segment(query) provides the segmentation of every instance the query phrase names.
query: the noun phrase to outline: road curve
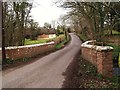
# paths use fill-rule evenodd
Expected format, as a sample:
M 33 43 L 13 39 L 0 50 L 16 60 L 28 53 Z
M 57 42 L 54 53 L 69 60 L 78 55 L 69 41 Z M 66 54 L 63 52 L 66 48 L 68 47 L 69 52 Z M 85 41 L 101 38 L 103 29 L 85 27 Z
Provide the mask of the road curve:
M 65 77 L 61 74 L 66 71 L 66 69 L 73 59 L 77 53 L 80 49 L 80 46 L 81 42 L 77 36 L 75 34 L 71 33 L 71 40 L 70 44 L 66 46 L 66 47 L 62 49 L 45 56 L 46 57 L 41 58 L 38 60 L 30 64 L 17 69 L 8 73 L 6 73 L 3 71 L 3 79 L 2 83 L 3 83 L 2 87 L 5 88 L 61 88 L 64 80 L 65 80 Z

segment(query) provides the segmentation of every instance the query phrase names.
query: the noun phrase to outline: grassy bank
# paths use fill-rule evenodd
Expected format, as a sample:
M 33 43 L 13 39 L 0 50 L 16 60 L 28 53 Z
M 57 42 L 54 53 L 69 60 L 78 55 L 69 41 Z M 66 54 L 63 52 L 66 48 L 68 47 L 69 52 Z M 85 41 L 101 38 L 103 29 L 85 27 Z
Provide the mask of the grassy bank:
M 70 64 L 66 70 L 63 75 L 65 75 L 65 80 L 63 84 L 63 88 L 83 88 L 83 89 L 85 88 L 89 90 L 89 89 L 92 90 L 92 88 L 96 88 L 95 90 L 97 90 L 97 88 L 101 88 L 100 89 L 100 90 L 104 90 L 105 88 L 105 90 L 111 88 L 116 88 L 118 90 L 119 87 L 120 89 L 120 85 L 118 80 L 120 80 L 120 77 L 119 76 L 115 76 L 111 78 L 105 78 L 100 74 L 97 73 L 97 67 L 96 67 L 88 61 L 82 58 L 81 54 L 80 56 L 80 51 L 75 57 L 73 61 Z
M 114 48 L 113 53 L 113 57 L 118 57 L 120 52 L 120 46 L 118 45 L 112 44 L 108 44 L 108 45 L 113 47 Z
M 112 48 L 114 48 L 113 51 L 113 60 L 116 64 L 117 62 L 120 68 L 120 59 L 119 61 L 120 57 L 120 45 L 110 44 L 107 45 L 114 47 Z
M 2 65 L 2 59 L 0 59 L 0 65 Z
M 66 45 L 71 39 L 70 35 L 67 40 L 65 40 L 60 43 L 56 45 L 55 44 L 55 49 L 60 49 Z
M 115 34 L 120 35 L 120 32 L 113 30 L 112 29 L 112 34 Z
M 77 35 L 80 39 L 81 40 L 84 42 L 88 40 L 87 36 L 86 36 L 82 34 L 77 34 Z
M 87 88 L 120 88 L 120 82 L 119 84 L 120 76 L 114 76 L 111 78 L 106 78 L 102 76 L 102 75 L 97 73 L 97 68 L 89 62 L 81 57 L 80 55 L 78 61 L 79 59 L 79 68 L 80 68 L 79 72 L 81 72 L 83 74 L 82 77 L 83 84 L 80 86 Z

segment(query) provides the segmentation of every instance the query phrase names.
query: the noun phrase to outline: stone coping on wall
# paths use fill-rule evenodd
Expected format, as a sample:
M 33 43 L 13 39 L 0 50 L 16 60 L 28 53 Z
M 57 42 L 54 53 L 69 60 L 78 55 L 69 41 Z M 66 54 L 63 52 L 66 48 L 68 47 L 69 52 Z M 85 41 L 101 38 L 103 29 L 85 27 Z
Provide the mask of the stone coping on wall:
M 81 47 L 90 48 L 94 49 L 98 51 L 104 51 L 109 50 L 113 50 L 113 47 L 109 46 L 103 46 L 91 45 L 90 43 L 96 42 L 96 40 L 89 40 L 91 41 L 87 41 L 82 44 Z
M 53 41 L 51 42 L 39 44 L 28 45 L 22 46 L 16 46 L 8 47 L 4 48 L 8 50 L 9 49 L 14 49 L 25 48 L 32 47 L 41 46 L 54 44 L 56 43 Z M 2 50 L 1 47 L 0 50 Z

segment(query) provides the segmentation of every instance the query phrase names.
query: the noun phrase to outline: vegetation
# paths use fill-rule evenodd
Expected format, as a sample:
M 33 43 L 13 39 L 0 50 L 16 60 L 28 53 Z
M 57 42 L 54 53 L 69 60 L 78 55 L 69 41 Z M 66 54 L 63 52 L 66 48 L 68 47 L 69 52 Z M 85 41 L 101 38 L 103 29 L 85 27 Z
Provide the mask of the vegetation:
M 56 45 L 55 44 L 55 49 L 61 49 L 61 48 L 65 46 L 63 45 L 65 45 L 70 41 L 70 37 L 69 35 L 67 41 L 66 39 L 60 43 Z
M 30 58 L 23 58 L 19 59 L 13 60 L 8 59 L 6 60 L 6 64 L 12 64 L 20 62 L 26 62 L 30 60 Z
M 119 53 L 118 64 L 120 68 L 120 51 Z
M 118 26 L 120 25 L 119 21 L 120 23 L 120 17 L 119 19 L 120 13 L 120 6 L 119 2 L 117 3 L 113 3 L 109 2 L 111 3 L 103 2 L 93 2 L 95 3 L 84 2 L 82 3 L 76 0 L 73 1 L 75 2 L 68 2 L 64 1 L 59 4 L 60 7 L 67 9 L 68 13 L 65 17 L 64 15 L 64 19 L 66 19 L 70 21 L 71 21 L 71 25 L 74 29 L 77 34 L 81 34 L 80 33 L 88 37 L 88 39 L 94 39 L 98 41 L 98 42 L 102 42 L 105 43 L 104 39 L 105 35 L 104 31 L 109 30 L 111 33 L 114 28 L 115 31 L 119 31 L 119 27 Z M 113 33 L 115 33 L 114 31 Z
M 64 34 L 64 32 L 63 27 L 58 25 L 57 28 L 57 30 L 56 33 L 58 37 L 60 34 Z
M 28 0 L 25 1 L 27 2 L 13 2 L 9 3 L 5 2 L 3 4 L 3 21 L 4 25 L 3 23 L 5 30 L 4 28 L 5 32 L 5 46 L 13 46 L 24 45 L 25 38 L 24 34 L 25 36 L 25 31 L 27 27 L 29 21 L 30 21 L 29 17 L 31 16 L 29 15 L 32 7 L 32 3 L 29 3 Z
M 46 43 L 51 40 L 53 39 L 41 39 L 37 40 L 25 39 L 25 45 L 30 45 L 35 44 Z
M 0 59 L 0 66 L 2 63 L 2 59 Z
M 27 26 L 26 27 L 26 31 L 25 29 L 26 33 L 25 31 L 24 36 L 25 38 L 23 39 L 28 38 L 34 40 L 36 39 L 41 29 L 40 28 L 39 26 L 38 28 L 38 23 L 36 21 L 35 23 L 33 19 L 30 19 L 27 24 L 29 25 Z M 28 36 L 27 38 L 27 33 L 31 35 L 28 35 L 29 37 Z M 23 45 L 24 45 L 24 44 L 23 43 Z
M 120 35 L 120 32 L 118 31 L 112 30 L 112 34 L 115 35 Z
M 65 40 L 64 41 L 60 43 L 55 46 L 55 49 L 62 49 L 60 48 L 64 47 L 65 43 L 69 42 L 66 40 Z
M 113 51 L 113 59 L 114 63 L 115 63 L 119 64 L 117 66 L 119 65 L 120 67 L 119 59 L 120 47 L 119 45 L 112 44 L 108 44 L 108 45 L 113 47 L 114 48 Z
M 11 3 L 4 2 L 0 2 L 0 4 L 1 8 L 0 8 L 2 13 L 0 14 L 3 16 L 2 35 L 2 50 L 3 54 L 2 56 L 4 57 L 2 57 L 4 61 L 6 60 L 5 47 L 14 46 L 21 46 L 27 43 L 28 44 L 33 44 L 44 42 L 43 40 L 39 41 L 33 41 L 27 40 L 26 42 L 26 37 L 28 38 L 29 34 L 27 37 L 26 32 L 30 34 L 30 35 L 29 39 L 34 40 L 35 40 L 37 36 L 39 31 L 40 31 L 40 27 L 39 27 L 37 22 L 35 22 L 32 18 L 31 20 L 31 16 L 30 13 L 33 6 L 33 2 L 30 2 L 30 0 L 26 0 L 23 2 L 9 2 Z M 49 28 L 51 28 L 51 25 L 49 23 L 45 23 L 44 26 L 44 27 Z M 63 31 L 65 31 L 64 29 Z
M 61 34 L 55 38 L 49 39 L 42 39 L 42 38 L 37 40 L 25 39 L 25 45 L 27 45 L 38 44 L 50 42 L 55 40 L 56 39 L 60 38 L 64 38 L 64 34 Z
M 81 41 L 82 40 L 84 42 L 88 40 L 88 39 L 85 35 L 81 34 L 77 34 Z
M 119 51 L 120 53 L 119 47 L 120 29 L 119 30 L 120 22 L 120 2 L 117 3 L 113 2 L 108 2 L 110 3 L 104 2 L 80 2 L 76 0 L 73 1 L 75 2 L 67 2 L 66 0 L 64 1 L 58 2 L 59 6 L 67 10 L 68 12 L 64 17 L 64 19 L 69 21 L 72 23 L 70 23 L 72 27 L 80 38 L 84 41 L 91 39 L 96 40 L 97 42 L 97 44 L 104 45 L 108 45 L 113 46 L 114 50 L 113 57 L 117 59 L 118 60 Z
M 114 76 L 111 78 L 107 78 L 103 77 L 103 75 L 102 74 L 98 74 L 97 71 L 97 67 L 96 67 L 92 64 L 86 60 L 82 58 L 83 57 L 79 55 L 79 58 L 77 58 L 79 62 L 78 61 L 79 65 L 79 69 L 78 73 L 82 73 L 82 76 L 81 74 L 77 80 L 81 79 L 80 80 L 81 84 L 80 82 L 80 88 L 84 87 L 87 88 L 103 88 L 101 89 L 108 88 L 119 88 L 120 86 L 119 82 L 120 78 L 120 76 Z
M 5 47 L 12 46 L 19 46 L 24 45 L 25 39 L 26 30 L 29 28 L 29 29 L 33 31 L 33 35 L 32 38 L 35 37 L 36 30 L 38 29 L 38 24 L 32 20 L 30 14 L 33 4 L 33 2 L 29 2 L 29 0 L 25 0 L 24 2 L 0 2 L 1 9 L 0 7 L 1 10 L 2 8 L 2 53 L 3 51 L 2 55 L 3 63 L 5 63 L 4 61 L 6 60 Z
M 44 24 L 44 28 L 48 28 L 47 29 L 51 28 L 51 24 L 50 24 L 46 22 Z
M 25 39 L 25 45 L 29 45 L 36 44 L 44 43 L 48 42 L 52 40 L 53 41 L 54 40 L 62 37 L 65 38 L 64 35 L 60 35 L 60 36 L 55 37 L 57 38 L 51 39 L 45 39 L 35 40 Z M 10 65 L 8 66 L 13 65 L 19 63 L 25 62 L 29 62 L 31 59 L 32 58 L 28 58 L 24 57 L 26 58 L 14 59 L 16 60 L 6 59 L 6 64 L 4 65 Z M 64 45 L 68 43 L 70 40 L 70 36 L 68 40 L 65 40 L 65 39 L 60 43 L 55 46 L 55 48 L 56 50 L 61 49 L 63 46 L 64 48 Z M 48 53 L 48 52 L 47 51 L 47 53 Z
M 118 57 L 119 55 L 120 50 L 120 46 L 112 44 L 108 44 L 108 45 L 113 47 L 114 49 L 113 53 L 113 57 Z

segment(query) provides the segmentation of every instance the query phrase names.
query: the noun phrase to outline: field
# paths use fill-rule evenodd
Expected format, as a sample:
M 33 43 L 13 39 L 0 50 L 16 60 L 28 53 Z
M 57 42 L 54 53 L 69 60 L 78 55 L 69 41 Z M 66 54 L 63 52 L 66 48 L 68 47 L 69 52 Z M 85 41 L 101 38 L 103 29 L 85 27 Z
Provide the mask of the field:
M 63 34 L 56 37 L 56 38 L 50 39 L 44 39 L 42 38 L 38 40 L 25 39 L 25 45 L 29 45 L 36 44 L 46 43 L 52 41 L 53 41 L 57 38 L 62 37 L 65 36 Z
M 48 42 L 50 39 L 41 39 L 37 40 L 25 39 L 25 45 L 37 44 L 44 43 Z

